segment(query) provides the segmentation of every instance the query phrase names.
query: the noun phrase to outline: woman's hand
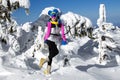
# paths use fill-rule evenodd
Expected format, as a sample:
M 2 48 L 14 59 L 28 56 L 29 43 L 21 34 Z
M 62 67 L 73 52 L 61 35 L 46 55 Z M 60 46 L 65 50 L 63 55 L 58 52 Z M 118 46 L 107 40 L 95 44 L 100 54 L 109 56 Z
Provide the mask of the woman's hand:
M 66 45 L 68 43 L 66 41 L 62 40 L 61 45 Z

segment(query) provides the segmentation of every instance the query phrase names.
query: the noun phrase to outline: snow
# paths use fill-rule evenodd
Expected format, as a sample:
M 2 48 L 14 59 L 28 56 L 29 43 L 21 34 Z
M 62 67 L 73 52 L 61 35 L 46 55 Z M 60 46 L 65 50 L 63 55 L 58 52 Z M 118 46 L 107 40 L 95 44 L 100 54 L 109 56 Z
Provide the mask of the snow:
M 41 70 L 39 67 L 39 62 L 40 58 L 45 57 L 47 57 L 48 53 L 48 48 L 43 39 L 45 24 L 49 17 L 47 14 L 47 11 L 56 8 L 54 7 L 48 7 L 43 10 L 40 15 L 38 19 L 38 21 L 32 22 L 26 22 L 25 24 L 21 25 L 17 25 L 17 24 L 16 20 L 13 25 L 14 26 L 13 30 L 16 32 L 12 33 L 8 33 L 10 32 L 6 29 L 7 28 L 0 25 L 1 28 L 0 33 L 1 40 L 0 38 L 0 80 L 120 80 L 120 75 L 119 77 L 120 71 L 120 35 L 119 37 L 120 32 L 120 28 L 115 26 L 111 23 L 108 23 L 103 21 L 102 25 L 107 29 L 105 30 L 101 28 L 97 28 L 93 30 L 93 37 L 96 39 L 90 39 L 90 38 L 86 36 L 82 37 L 77 36 L 75 37 L 67 36 L 67 40 L 68 44 L 66 45 L 60 45 L 59 50 L 60 51 L 58 55 L 54 58 L 53 59 L 51 74 L 49 75 L 44 75 L 43 72 L 46 68 L 46 63 Z M 69 12 L 66 13 L 61 15 L 61 17 L 66 29 L 68 25 L 69 26 L 73 28 L 73 36 L 74 34 L 74 26 L 80 29 L 81 29 L 81 24 L 84 23 L 87 28 L 93 27 L 92 26 L 92 22 L 87 18 L 78 14 L 69 11 Z M 113 51 L 106 50 L 110 53 L 107 54 L 111 56 L 110 60 L 103 61 L 102 63 L 99 63 L 99 52 L 105 50 L 100 47 L 106 47 L 106 45 L 112 46 L 113 50 Z M 64 63 L 64 58 L 66 55 L 69 61 L 69 65 L 63 67 Z M 101 36 L 103 36 L 104 35 L 107 37 L 106 42 L 102 41 L 101 40 Z M 25 7 L 29 7 L 29 3 L 25 2 L 26 3 L 22 5 L 28 5 Z M 107 16 L 104 14 L 100 14 L 100 16 Z M 104 12 L 105 8 L 101 10 L 99 10 Z M 8 41 L 5 44 L 4 40 Z M 21 4 L 22 2 L 24 0 L 21 0 Z M 16 0 L 11 0 L 14 1 Z M 33 56 L 34 53 L 34 58 Z
M 3 4 L 6 8 L 7 7 L 7 3 L 6 0 L 2 0 L 2 6 Z
M 120 73 L 120 68 L 119 66 L 111 65 L 107 66 L 96 64 L 96 63 L 95 59 L 91 58 L 90 59 L 83 57 L 85 56 L 90 57 L 86 55 L 81 55 L 83 54 L 79 55 L 76 54 L 78 48 L 79 48 L 85 45 L 89 40 L 90 39 L 86 37 L 81 39 L 75 40 L 74 42 L 70 42 L 68 43 L 70 44 L 66 45 L 70 47 L 65 48 L 66 52 L 69 50 L 73 50 L 75 53 L 71 58 L 70 61 L 70 66 L 64 67 L 60 66 L 61 63 L 60 62 L 56 62 L 54 61 L 52 69 L 52 74 L 48 76 L 45 76 L 42 71 L 44 70 L 38 70 L 40 69 L 34 66 L 38 64 L 38 62 L 34 62 L 30 64 L 30 63 L 28 60 L 28 65 L 25 64 L 24 59 L 26 59 L 28 58 L 24 56 L 28 56 L 28 54 L 21 55 L 15 58 L 11 61 L 16 61 L 12 63 L 16 65 L 18 66 L 11 67 L 14 65 L 8 65 L 8 66 L 1 64 L 2 68 L 0 72 L 0 79 L 3 80 L 22 80 L 20 79 L 27 80 L 42 80 L 46 79 L 51 80 L 59 80 L 57 79 L 67 80 L 71 79 L 72 80 L 80 80 L 78 79 L 87 80 L 104 80 L 102 79 L 110 80 L 114 79 L 115 80 L 119 80 L 120 78 L 118 74 Z M 33 58 L 29 56 L 29 59 L 30 61 L 38 59 L 40 59 L 40 56 L 38 57 L 39 54 L 42 54 L 38 52 L 39 53 L 35 53 L 36 55 L 36 59 Z M 89 54 L 89 52 L 90 54 L 89 49 L 87 53 Z M 64 47 L 66 47 L 65 46 L 61 46 Z M 42 67 L 45 68 L 45 67 L 46 66 Z M 78 44 L 79 41 L 79 46 Z M 32 67 L 33 65 L 33 69 Z M 30 56 L 30 53 L 29 54 Z M 31 68 L 28 68 L 29 67 Z
M 104 4 L 100 4 L 99 13 L 99 19 L 97 21 L 97 25 L 100 26 L 101 26 L 102 23 L 106 22 L 106 12 L 105 5 Z
M 16 2 L 17 1 L 19 2 L 21 7 L 28 8 L 30 7 L 30 3 L 29 0 L 11 0 L 10 1 L 11 4 Z
M 20 6 L 23 6 L 25 8 L 29 8 L 30 7 L 30 3 L 29 0 L 19 0 L 20 4 Z
M 30 1 L 28 0 L 10 0 L 11 5 L 12 4 L 16 2 L 19 2 L 21 7 L 28 8 L 30 7 Z M 2 0 L 2 6 L 3 4 L 6 8 L 7 6 L 7 0 Z

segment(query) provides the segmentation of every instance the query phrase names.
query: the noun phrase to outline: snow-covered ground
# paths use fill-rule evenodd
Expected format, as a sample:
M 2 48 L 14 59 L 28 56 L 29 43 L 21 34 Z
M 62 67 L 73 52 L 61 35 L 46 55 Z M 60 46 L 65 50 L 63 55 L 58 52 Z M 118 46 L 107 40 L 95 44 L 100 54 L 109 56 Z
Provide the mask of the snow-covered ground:
M 26 68 L 16 68 L 11 66 L 4 63 L 3 55 L 1 55 L 0 62 L 0 80 L 33 80 L 119 80 L 120 78 L 119 76 L 120 72 L 120 66 L 113 64 L 115 63 L 108 65 L 103 65 L 97 64 L 97 62 L 95 58 L 97 57 L 95 53 L 94 53 L 92 48 L 96 47 L 95 46 L 94 44 L 89 38 L 85 37 L 84 38 L 78 39 L 72 42 L 70 42 L 65 46 L 69 46 L 70 47 L 66 49 L 69 50 L 73 50 L 71 58 L 70 61 L 70 65 L 65 67 L 62 66 L 62 62 L 58 62 L 54 61 L 54 63 L 52 65 L 52 74 L 48 76 L 46 76 L 43 74 L 43 70 L 44 70 L 46 65 L 42 67 L 44 68 L 40 70 L 37 65 L 38 64 L 31 63 L 36 59 L 31 57 L 29 59 L 31 62 L 28 63 L 30 68 L 24 69 Z M 24 65 L 24 64 L 18 61 L 17 65 L 18 64 Z M 2 50 L 0 54 L 6 54 Z M 76 51 L 74 51 L 76 48 L 78 52 L 79 53 L 75 53 Z M 37 53 L 35 54 L 39 54 L 41 53 Z M 79 49 L 78 50 L 77 48 L 79 47 Z M 58 53 L 61 54 L 63 53 Z M 65 47 L 64 45 L 63 47 Z M 91 45 L 93 46 L 90 46 Z

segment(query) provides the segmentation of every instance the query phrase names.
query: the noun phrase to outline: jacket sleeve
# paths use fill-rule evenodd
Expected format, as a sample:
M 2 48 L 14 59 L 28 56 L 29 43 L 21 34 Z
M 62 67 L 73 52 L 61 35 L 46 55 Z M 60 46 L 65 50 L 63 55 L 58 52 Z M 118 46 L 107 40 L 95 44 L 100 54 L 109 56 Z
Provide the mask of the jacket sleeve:
M 64 31 L 64 27 L 62 23 L 61 26 L 61 32 L 62 38 L 65 42 L 66 41 L 66 37 Z
M 51 23 L 49 22 L 48 21 L 47 26 L 45 32 L 44 40 L 47 40 L 50 35 L 51 31 Z

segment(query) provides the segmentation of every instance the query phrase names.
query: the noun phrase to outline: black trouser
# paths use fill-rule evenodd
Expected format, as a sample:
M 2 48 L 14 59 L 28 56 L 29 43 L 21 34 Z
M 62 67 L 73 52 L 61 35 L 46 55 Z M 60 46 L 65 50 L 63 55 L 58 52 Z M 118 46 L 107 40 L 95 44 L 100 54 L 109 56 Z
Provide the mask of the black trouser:
M 48 40 L 47 39 L 47 43 L 49 50 L 49 54 L 48 59 L 49 57 L 48 65 L 50 65 L 51 67 L 52 62 L 52 58 L 56 56 L 59 52 L 57 48 L 57 44 L 56 46 L 55 42 Z

